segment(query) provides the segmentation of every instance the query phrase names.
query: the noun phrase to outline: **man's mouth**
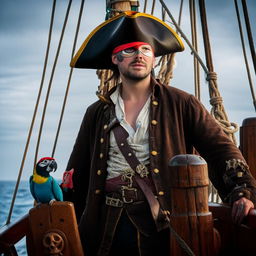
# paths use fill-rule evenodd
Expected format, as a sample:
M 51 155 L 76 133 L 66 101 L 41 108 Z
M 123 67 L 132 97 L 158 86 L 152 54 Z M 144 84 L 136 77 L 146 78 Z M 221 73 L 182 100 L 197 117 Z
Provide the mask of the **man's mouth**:
M 143 63 L 139 62 L 138 62 L 131 63 L 131 66 L 136 67 L 145 67 L 147 66 Z

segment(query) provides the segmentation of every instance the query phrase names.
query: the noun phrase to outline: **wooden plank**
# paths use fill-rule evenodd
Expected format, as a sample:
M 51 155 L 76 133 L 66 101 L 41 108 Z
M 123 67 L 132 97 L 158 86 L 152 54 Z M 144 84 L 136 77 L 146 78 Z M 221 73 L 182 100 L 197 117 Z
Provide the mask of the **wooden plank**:
M 26 215 L 19 220 L 16 223 L 3 226 L 0 230 L 0 244 L 2 244 L 2 246 L 0 246 L 0 253 L 3 253 L 4 251 L 3 245 L 8 245 L 12 246 L 16 244 L 18 242 L 24 237 L 28 234 L 28 215 Z

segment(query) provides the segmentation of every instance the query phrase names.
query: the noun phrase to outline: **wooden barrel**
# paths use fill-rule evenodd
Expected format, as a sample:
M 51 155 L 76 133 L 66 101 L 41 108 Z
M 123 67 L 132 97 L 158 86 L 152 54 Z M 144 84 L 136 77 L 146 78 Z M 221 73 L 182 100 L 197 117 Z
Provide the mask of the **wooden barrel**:
M 256 117 L 252 117 L 250 118 L 245 118 L 243 122 L 241 127 L 240 128 L 240 149 L 242 153 L 250 168 L 252 174 L 256 179 Z
M 207 165 L 205 161 L 202 157 L 195 155 L 180 155 L 173 157 L 170 161 L 169 166 L 171 173 L 171 182 L 170 186 L 171 192 L 171 224 L 176 231 L 185 241 L 190 247 L 196 256 L 217 255 L 219 244 L 219 237 L 217 231 L 214 230 L 213 225 L 213 221 L 211 212 L 209 212 L 208 201 L 208 187 L 209 183 Z M 171 235 L 170 247 L 171 245 L 171 254 L 176 256 L 187 255 L 177 242 L 175 238 Z

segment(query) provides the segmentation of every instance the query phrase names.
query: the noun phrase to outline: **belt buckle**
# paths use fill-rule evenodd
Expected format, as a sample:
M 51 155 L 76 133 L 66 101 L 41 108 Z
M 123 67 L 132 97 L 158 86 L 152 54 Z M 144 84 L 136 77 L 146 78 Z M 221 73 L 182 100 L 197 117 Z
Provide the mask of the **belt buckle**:
M 107 196 L 106 197 L 106 205 L 107 205 L 115 207 L 123 207 L 123 203 L 120 199 Z
M 147 177 L 149 173 L 147 167 L 144 165 L 142 164 L 140 164 L 136 166 L 136 171 L 140 176 L 142 178 Z
M 126 199 L 125 195 L 125 191 L 134 191 L 134 194 L 137 198 L 137 189 L 132 187 L 125 186 L 121 186 L 121 189 L 122 199 L 124 203 L 133 203 L 134 201 L 132 198 L 129 200 Z

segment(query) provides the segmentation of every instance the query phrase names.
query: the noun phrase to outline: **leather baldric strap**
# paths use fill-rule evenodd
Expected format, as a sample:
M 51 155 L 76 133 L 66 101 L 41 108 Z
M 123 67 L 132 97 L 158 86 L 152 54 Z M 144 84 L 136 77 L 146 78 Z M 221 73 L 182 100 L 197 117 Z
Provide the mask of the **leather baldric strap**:
M 117 144 L 121 152 L 126 160 L 130 166 L 135 172 L 134 178 L 140 188 L 143 192 L 149 204 L 153 218 L 156 223 L 159 217 L 159 213 L 163 218 L 163 213 L 160 208 L 160 204 L 154 195 L 151 189 L 145 182 L 142 178 L 149 173 L 147 171 L 144 167 L 146 167 L 140 163 L 127 141 L 129 135 L 127 131 L 121 126 L 119 122 L 115 118 L 115 123 L 113 123 L 112 130 L 114 134 Z M 164 214 L 166 220 L 168 224 L 169 228 L 171 232 L 177 240 L 180 245 L 185 251 L 189 256 L 196 256 L 187 244 L 171 226 L 169 216 Z
M 129 135 L 127 131 L 119 124 L 112 129 L 113 132 L 118 146 L 121 152 L 126 160 L 130 166 L 135 172 L 134 178 L 137 183 L 144 194 L 149 204 L 153 218 L 156 222 L 159 212 L 160 208 L 160 204 L 159 203 L 148 184 L 143 180 L 143 177 L 147 176 L 148 172 L 145 166 L 140 163 L 127 141 L 127 139 Z

